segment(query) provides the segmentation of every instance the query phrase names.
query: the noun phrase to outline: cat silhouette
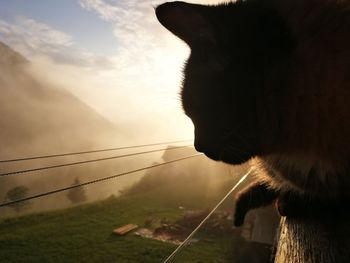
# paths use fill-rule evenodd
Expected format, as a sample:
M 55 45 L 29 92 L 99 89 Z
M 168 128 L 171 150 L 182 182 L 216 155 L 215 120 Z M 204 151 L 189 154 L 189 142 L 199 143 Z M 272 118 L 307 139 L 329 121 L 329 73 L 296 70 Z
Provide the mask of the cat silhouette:
M 191 52 L 183 71 L 184 77 L 181 92 L 183 108 L 187 116 L 191 118 L 195 128 L 195 148 L 212 159 L 231 164 L 240 164 L 250 160 L 256 175 L 256 181 L 237 194 L 234 224 L 242 225 L 247 210 L 276 202 L 280 214 L 293 217 L 318 215 L 342 213 L 344 206 L 349 207 L 350 183 L 350 34 L 350 0 L 330 0 L 239 0 L 234 2 L 209 6 L 182 2 L 169 2 L 156 7 L 156 15 L 160 23 L 190 46 Z

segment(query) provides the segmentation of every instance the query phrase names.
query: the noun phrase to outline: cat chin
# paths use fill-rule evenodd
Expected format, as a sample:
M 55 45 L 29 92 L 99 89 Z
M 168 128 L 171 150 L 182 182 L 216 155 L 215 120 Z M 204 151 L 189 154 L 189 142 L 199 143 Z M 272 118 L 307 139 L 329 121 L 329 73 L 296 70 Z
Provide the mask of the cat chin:
M 251 157 L 247 157 L 233 158 L 229 156 L 227 156 L 229 157 L 223 156 L 221 160 L 222 162 L 233 165 L 240 165 L 244 163 L 245 163 L 251 159 Z
M 223 150 L 221 154 L 221 161 L 223 161 L 225 163 L 235 165 L 239 165 L 245 163 L 250 160 L 256 155 L 251 151 L 247 150 L 241 151 L 227 151 Z
M 220 154 L 209 152 L 204 152 L 205 155 L 209 158 L 215 161 L 221 161 L 227 164 L 235 165 L 239 165 L 245 163 L 251 159 L 252 157 L 249 155 L 235 155 L 228 153 L 220 153 Z

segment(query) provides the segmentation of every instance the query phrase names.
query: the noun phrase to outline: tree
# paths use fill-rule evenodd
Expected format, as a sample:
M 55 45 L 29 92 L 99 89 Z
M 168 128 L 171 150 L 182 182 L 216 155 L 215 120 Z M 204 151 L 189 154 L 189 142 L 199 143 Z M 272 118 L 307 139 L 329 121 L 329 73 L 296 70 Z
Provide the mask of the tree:
M 6 193 L 5 200 L 8 201 L 14 201 L 25 198 L 28 196 L 29 190 L 27 187 L 21 185 L 13 188 Z M 24 202 L 20 202 L 9 205 L 12 208 L 18 213 L 28 208 L 30 204 L 30 202 L 26 201 L 22 201 Z
M 87 200 L 86 193 L 85 194 L 85 189 L 82 187 L 76 187 L 71 189 L 70 189 L 67 195 L 68 199 L 74 204 L 83 202 Z M 80 183 L 79 178 L 76 177 L 72 185 L 72 186 L 79 185 Z

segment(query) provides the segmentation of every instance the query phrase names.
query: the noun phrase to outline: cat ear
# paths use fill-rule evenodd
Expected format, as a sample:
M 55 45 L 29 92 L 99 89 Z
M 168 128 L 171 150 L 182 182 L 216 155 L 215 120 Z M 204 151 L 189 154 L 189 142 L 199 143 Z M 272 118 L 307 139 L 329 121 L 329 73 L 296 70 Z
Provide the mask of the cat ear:
M 156 15 L 158 19 L 161 24 L 175 35 L 184 41 L 190 46 L 192 46 L 196 43 L 215 43 L 214 31 L 213 27 L 208 20 L 204 17 L 203 10 L 208 7 L 200 5 L 192 4 L 182 2 L 169 2 L 161 5 L 156 8 Z

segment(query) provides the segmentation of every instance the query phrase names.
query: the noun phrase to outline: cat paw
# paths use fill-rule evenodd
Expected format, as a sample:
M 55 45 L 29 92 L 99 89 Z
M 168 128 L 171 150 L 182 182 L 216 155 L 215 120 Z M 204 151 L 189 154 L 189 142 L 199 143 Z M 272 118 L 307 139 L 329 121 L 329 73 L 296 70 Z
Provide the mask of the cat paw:
M 233 222 L 234 226 L 238 227 L 243 225 L 245 216 L 248 211 L 252 209 L 257 208 L 271 204 L 277 197 L 278 193 L 270 188 L 265 184 L 258 181 L 251 184 L 239 192 L 236 196 L 236 203 Z
M 236 210 L 234 216 L 233 224 L 235 227 L 239 227 L 243 225 L 246 212 L 244 213 L 240 212 L 242 213 L 238 213 Z

